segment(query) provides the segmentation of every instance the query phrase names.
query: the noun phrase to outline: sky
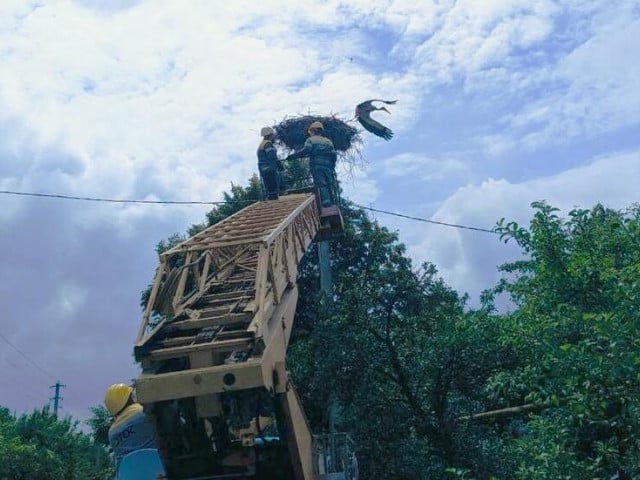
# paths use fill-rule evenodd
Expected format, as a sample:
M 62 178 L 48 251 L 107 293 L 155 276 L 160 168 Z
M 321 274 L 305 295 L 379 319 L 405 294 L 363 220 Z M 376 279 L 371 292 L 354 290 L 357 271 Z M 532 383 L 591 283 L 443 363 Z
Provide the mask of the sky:
M 565 214 L 575 206 L 588 208 L 599 202 L 616 209 L 637 203 L 640 173 L 640 0 L 332 0 L 296 2 L 277 1 L 65 0 L 1 0 L 0 5 L 0 190 L 121 199 L 217 201 L 232 183 L 242 185 L 255 171 L 260 128 L 297 114 L 336 114 L 351 120 L 356 104 L 373 97 L 399 101 L 386 112 L 372 115 L 396 133 L 389 143 L 364 131 L 363 163 L 355 172 L 339 166 L 338 173 L 346 197 L 361 205 L 427 219 L 491 229 L 501 217 L 527 225 L 534 201 L 545 200 Z M 141 315 L 139 297 L 150 281 L 157 263 L 155 243 L 204 219 L 208 206 L 153 205 L 97 203 L 0 194 L 0 404 L 20 413 L 48 403 L 55 381 L 63 382 L 61 412 L 85 420 L 111 383 L 131 380 L 139 373 L 131 353 Z M 397 234 L 415 263 L 433 262 L 450 286 L 469 295 L 469 306 L 477 305 L 480 292 L 499 281 L 499 264 L 520 256 L 518 249 L 492 234 L 452 228 L 376 213 L 372 216 Z

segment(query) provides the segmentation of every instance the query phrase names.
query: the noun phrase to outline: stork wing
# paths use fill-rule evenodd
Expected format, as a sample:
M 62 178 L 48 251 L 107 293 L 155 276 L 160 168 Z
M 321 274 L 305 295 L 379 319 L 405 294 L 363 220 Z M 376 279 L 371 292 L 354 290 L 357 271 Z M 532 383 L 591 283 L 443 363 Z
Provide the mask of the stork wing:
M 395 100 L 384 100 L 377 99 L 373 100 L 370 101 L 374 102 L 380 102 L 385 103 L 388 105 L 394 105 L 399 101 Z
M 388 141 L 393 137 L 393 133 L 391 130 L 375 120 L 374 120 L 367 115 L 365 116 L 360 116 L 357 118 L 360 124 L 368 131 Z
M 369 100 L 369 102 L 380 102 L 391 105 L 397 103 L 397 100 L 387 101 L 388 100 L 376 99 L 371 99 L 373 100 Z
M 390 101 L 379 99 L 371 99 L 358 104 L 356 108 L 361 108 L 366 106 L 370 106 L 373 102 L 381 102 L 390 105 L 397 103 L 397 100 Z

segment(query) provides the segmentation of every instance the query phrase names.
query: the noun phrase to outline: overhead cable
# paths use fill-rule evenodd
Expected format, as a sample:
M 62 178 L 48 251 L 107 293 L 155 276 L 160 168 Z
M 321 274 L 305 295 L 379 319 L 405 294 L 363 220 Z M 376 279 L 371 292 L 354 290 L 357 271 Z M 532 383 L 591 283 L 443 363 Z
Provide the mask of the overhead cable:
M 463 225 L 444 222 L 427 219 L 398 213 L 389 211 L 382 210 L 370 207 L 354 204 L 355 207 L 375 212 L 399 217 L 432 224 L 470 230 L 483 232 L 488 233 L 497 234 L 496 231 L 484 228 Z
M 0 339 L 4 340 L 4 341 L 18 353 L 34 367 L 37 369 L 48 378 L 52 378 L 54 377 L 51 373 L 46 371 L 43 367 L 40 366 L 22 351 L 16 346 L 6 337 L 0 332 Z
M 30 192 L 21 192 L 4 190 L 0 190 L 0 194 L 11 195 L 74 200 L 128 204 L 155 204 L 196 205 L 213 205 L 236 204 L 246 204 L 255 202 L 255 199 L 249 200 L 207 201 L 174 201 L 152 200 L 128 199 L 116 199 L 92 197 L 85 197 L 55 194 L 49 194 Z M 461 229 L 497 234 L 494 230 L 484 228 L 451 223 L 432 220 L 384 210 L 353 204 L 357 208 L 421 222 Z
M 117 203 L 128 204 L 166 204 L 189 205 L 215 205 L 239 203 L 250 203 L 256 200 L 243 200 L 221 201 L 173 201 L 151 200 L 127 199 L 116 199 L 89 197 L 74 196 L 55 194 L 49 194 L 30 192 L 21 192 L 4 190 L 0 190 L 0 194 L 50 198 L 99 202 Z

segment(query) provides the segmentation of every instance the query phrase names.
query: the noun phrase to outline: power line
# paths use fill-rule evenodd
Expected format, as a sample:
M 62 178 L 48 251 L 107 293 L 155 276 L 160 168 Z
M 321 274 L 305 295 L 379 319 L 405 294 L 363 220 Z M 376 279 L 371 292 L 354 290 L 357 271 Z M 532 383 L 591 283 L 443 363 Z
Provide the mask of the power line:
M 116 199 L 89 197 L 85 197 L 55 194 L 48 194 L 32 192 L 20 192 L 16 191 L 0 190 L 0 194 L 20 196 L 25 196 L 47 198 L 52 198 L 72 200 L 77 200 L 97 202 L 117 203 L 128 204 L 166 204 L 189 205 L 220 205 L 225 204 L 248 203 L 254 202 L 256 200 L 241 200 L 219 201 L 172 201 L 150 200 L 124 199 Z
M 40 393 L 36 393 L 32 384 L 26 383 L 25 379 L 33 379 L 32 376 L 21 375 L 17 370 L 10 370 L 5 369 L 4 371 L 8 373 L 14 374 L 5 379 L 10 383 L 6 388 L 8 392 L 10 388 L 15 387 L 14 383 L 18 383 L 22 385 L 20 391 L 21 395 L 26 395 L 36 402 L 41 402 L 42 400 Z M 4 360 L 10 365 L 16 369 L 24 368 L 24 365 L 17 364 L 5 357 Z
M 10 341 L 0 332 L 0 338 L 3 340 L 33 366 L 36 368 L 48 378 L 53 378 L 54 376 L 52 375 L 30 358 Z
M 479 227 L 475 227 L 432 220 L 427 219 L 393 212 L 382 210 L 370 207 L 366 207 L 361 205 L 354 204 L 354 206 L 362 209 L 371 211 L 390 215 L 413 220 L 438 225 L 470 230 L 483 232 L 488 233 L 496 234 L 499 232 L 492 230 Z
M 54 376 L 41 367 L 34 361 L 29 358 L 26 354 L 19 349 L 7 339 L 4 335 L 0 333 L 0 338 L 8 344 L 26 360 L 34 367 L 36 368 L 48 378 L 54 378 Z M 8 358 L 4 357 L 4 360 L 11 365 L 16 368 L 21 368 L 22 366 L 17 365 L 9 360 Z M 72 397 L 78 398 L 73 389 L 72 392 Z M 65 387 L 68 389 L 68 385 L 62 385 Z
M 48 194 L 32 192 L 21 192 L 4 190 L 0 190 L 0 194 L 22 196 L 88 201 L 128 204 L 158 204 L 197 205 L 210 205 L 239 204 L 252 203 L 257 200 L 240 200 L 218 201 L 173 201 L 151 200 L 125 199 L 116 199 L 93 197 L 85 197 L 55 194 Z M 483 228 L 450 223 L 432 220 L 374 208 L 353 204 L 355 207 L 370 211 L 394 216 L 421 222 L 461 229 L 497 234 L 498 233 L 493 230 Z

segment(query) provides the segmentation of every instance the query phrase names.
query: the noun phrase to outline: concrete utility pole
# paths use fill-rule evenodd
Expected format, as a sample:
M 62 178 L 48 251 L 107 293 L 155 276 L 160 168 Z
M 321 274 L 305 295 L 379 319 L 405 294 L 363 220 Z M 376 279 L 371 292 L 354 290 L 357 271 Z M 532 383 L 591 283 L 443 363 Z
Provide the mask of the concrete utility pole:
M 326 300 L 329 304 L 333 304 L 333 288 L 332 275 L 330 263 L 330 256 L 329 241 L 320 241 L 318 244 L 318 253 L 320 276 L 320 281 L 321 291 L 325 294 Z M 336 433 L 336 426 L 338 405 L 333 394 L 331 396 L 328 407 L 329 427 L 329 433 Z M 333 437 L 331 437 L 331 442 L 333 442 Z
M 320 241 L 318 244 L 318 253 L 320 276 L 320 282 L 321 290 L 326 296 L 330 303 L 333 301 L 333 285 L 330 264 L 329 241 Z
M 55 385 L 48 387 L 50 388 L 54 388 L 55 390 L 55 395 L 54 397 L 49 399 L 54 401 L 54 414 L 57 418 L 58 412 L 59 404 L 62 399 L 63 399 L 60 395 L 60 389 L 65 387 L 67 386 L 62 384 L 58 380 Z

